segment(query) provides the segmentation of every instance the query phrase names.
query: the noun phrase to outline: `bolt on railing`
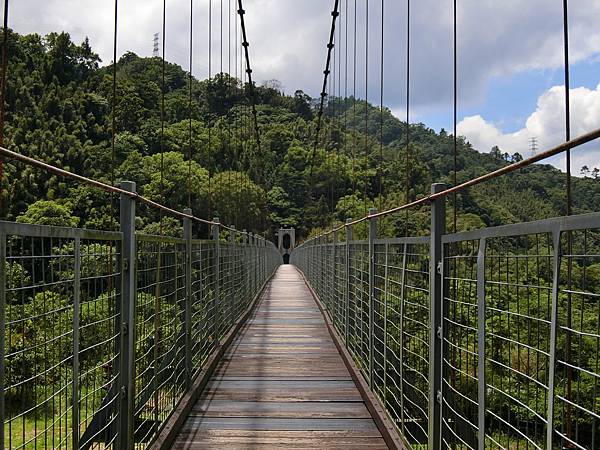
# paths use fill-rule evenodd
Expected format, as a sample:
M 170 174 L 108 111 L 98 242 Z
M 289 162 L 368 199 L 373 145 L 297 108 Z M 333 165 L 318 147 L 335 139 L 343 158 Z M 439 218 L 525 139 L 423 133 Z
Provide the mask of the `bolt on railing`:
M 135 231 L 136 204 L 135 183 L 123 182 L 120 206 L 120 231 L 112 232 L 0 222 L 0 418 L 4 425 L 0 438 L 2 448 L 48 448 L 65 447 L 85 449 L 101 446 L 125 449 L 149 447 L 163 430 L 165 424 L 224 337 L 249 307 L 282 259 L 275 246 L 259 237 L 250 238 L 231 227 L 221 227 L 230 233 L 227 243 L 221 236 L 219 220 L 215 218 L 211 240 L 194 239 L 191 210 L 186 210 L 182 216 L 183 238 L 147 235 Z
M 345 240 L 340 243 L 335 232 L 313 238 L 294 249 L 290 262 L 300 268 L 320 299 L 356 365 L 390 417 L 403 441 L 412 448 L 452 449 L 521 448 L 547 449 L 564 448 L 597 449 L 600 442 L 600 212 L 449 234 L 445 230 L 445 198 L 433 195 L 431 203 L 431 223 L 429 236 L 389 238 L 376 236 L 378 213 L 370 210 L 367 240 L 355 240 L 351 218 L 344 224 Z M 444 190 L 444 184 L 433 184 L 432 195 Z M 565 272 L 570 264 L 574 276 L 567 282 Z M 567 233 L 571 238 L 573 251 L 569 252 Z

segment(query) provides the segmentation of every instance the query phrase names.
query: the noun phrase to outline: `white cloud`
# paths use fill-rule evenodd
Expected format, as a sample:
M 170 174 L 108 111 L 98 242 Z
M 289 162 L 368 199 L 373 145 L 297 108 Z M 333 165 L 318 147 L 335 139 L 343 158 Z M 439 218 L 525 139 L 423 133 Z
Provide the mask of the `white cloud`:
M 492 77 L 510 76 L 525 70 L 558 68 L 562 63 L 562 2 L 543 0 L 505 0 L 501 1 L 461 0 L 459 4 L 459 98 L 461 106 L 474 105 L 483 99 L 488 82 Z M 258 81 L 278 78 L 290 92 L 300 88 L 315 96 L 319 94 L 331 18 L 332 0 L 244 0 L 254 75 Z M 412 3 L 411 64 L 411 98 L 415 117 L 428 111 L 452 106 L 452 1 L 422 0 Z M 87 35 L 106 63 L 112 59 L 112 40 L 113 0 L 20 0 L 11 2 L 10 25 L 21 33 L 66 30 L 78 41 Z M 387 0 L 385 4 L 386 55 L 385 72 L 385 103 L 394 110 L 404 105 L 406 26 L 406 0 Z M 161 30 L 162 0 L 128 0 L 119 2 L 119 51 L 131 50 L 143 56 L 151 55 L 153 33 Z M 570 4 L 571 61 L 575 62 L 600 54 L 600 0 L 579 0 Z M 188 67 L 189 0 L 167 0 L 167 58 Z M 370 43 L 369 98 L 377 103 L 379 91 L 380 1 L 370 0 Z M 207 15 L 209 0 L 195 0 L 195 72 L 199 77 L 207 75 Z M 220 4 L 224 7 L 224 30 L 227 37 L 229 5 L 235 12 L 237 0 L 213 0 L 213 71 L 220 67 Z M 365 0 L 358 0 L 357 79 L 357 95 L 364 96 L 364 66 Z M 352 34 L 353 0 L 340 0 L 342 10 L 349 9 L 350 38 Z M 226 68 L 229 42 L 224 40 Z M 345 15 L 341 16 L 339 25 L 345 25 Z M 352 48 L 350 48 L 350 70 L 352 66 Z M 351 73 L 348 81 L 353 84 Z
M 524 127 L 513 133 L 505 133 L 496 125 L 487 121 L 479 115 L 466 117 L 457 125 L 458 133 L 464 136 L 471 142 L 473 146 L 481 151 L 489 151 L 491 147 L 496 145 L 500 147 L 501 151 L 511 153 L 518 152 L 525 156 L 530 156 L 529 145 L 531 137 L 537 137 L 540 150 L 545 150 L 564 142 L 565 136 L 564 96 L 565 92 L 564 86 L 554 86 L 540 96 L 538 100 L 536 109 L 527 119 Z M 571 113 L 571 134 L 573 138 L 600 127 L 600 83 L 594 90 L 583 87 L 575 88 L 570 90 Z M 580 168 L 584 165 L 591 167 L 600 167 L 600 142 L 593 142 L 572 151 L 572 159 L 573 173 L 578 175 Z M 565 168 L 564 156 L 559 155 L 548 160 L 561 169 Z

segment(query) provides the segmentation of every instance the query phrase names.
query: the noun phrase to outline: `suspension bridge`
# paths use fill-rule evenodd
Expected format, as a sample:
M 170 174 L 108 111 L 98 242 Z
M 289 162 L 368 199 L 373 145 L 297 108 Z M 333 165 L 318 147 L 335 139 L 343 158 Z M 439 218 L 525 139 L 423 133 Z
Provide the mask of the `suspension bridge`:
M 81 449 L 319 448 L 506 449 L 600 448 L 600 287 L 593 278 L 600 262 L 600 211 L 576 215 L 572 213 L 570 152 L 600 138 L 600 128 L 573 138 L 570 133 L 568 11 L 564 0 L 565 86 L 565 139 L 561 144 L 467 181 L 457 182 L 457 20 L 454 0 L 454 183 L 433 183 L 430 193 L 414 198 L 407 178 L 405 202 L 388 209 L 374 208 L 314 236 L 297 239 L 292 229 L 280 229 L 278 246 L 262 233 L 248 231 L 171 207 L 166 195 L 159 201 L 140 194 L 135 182 L 114 180 L 117 63 L 112 65 L 112 171 L 108 181 L 96 180 L 5 147 L 3 131 L 0 137 L 1 158 L 107 194 L 119 225 L 110 231 L 0 221 L 0 447 L 10 449 L 66 448 Z M 566 157 L 565 216 L 461 232 L 457 230 L 457 195 L 557 155 Z M 314 147 L 306 165 L 311 178 L 330 97 L 346 97 L 341 79 L 348 76 L 349 44 L 356 39 L 356 2 L 334 0 L 321 95 L 315 107 Z M 250 130 L 256 151 L 261 154 L 261 131 L 242 0 L 229 5 L 229 45 L 237 38 L 233 76 L 242 78 L 247 94 L 243 101 L 250 113 L 242 128 Z M 405 221 L 414 210 L 427 211 L 427 233 L 388 236 L 382 224 L 389 220 Z M 6 76 L 10 68 L 8 50 L 8 0 L 4 12 L 1 119 L 4 131 Z M 167 1 L 163 2 L 161 189 L 164 193 L 164 146 L 165 22 Z M 148 209 L 160 215 L 160 231 L 155 235 L 137 230 L 135 218 Z M 407 26 L 406 159 L 410 167 L 410 30 Z M 163 215 L 182 225 L 179 237 L 163 234 Z M 192 92 L 193 0 L 190 4 L 190 105 L 195 101 Z M 117 62 L 118 4 L 115 0 L 114 58 Z M 192 162 L 192 118 L 187 159 Z M 379 88 L 382 112 L 384 79 L 382 69 Z M 383 24 L 379 65 L 384 66 Z M 379 169 L 379 196 L 383 194 L 382 174 Z M 221 0 L 221 36 L 225 30 Z M 213 10 L 208 18 L 211 39 Z M 48 324 L 41 333 L 35 325 Z

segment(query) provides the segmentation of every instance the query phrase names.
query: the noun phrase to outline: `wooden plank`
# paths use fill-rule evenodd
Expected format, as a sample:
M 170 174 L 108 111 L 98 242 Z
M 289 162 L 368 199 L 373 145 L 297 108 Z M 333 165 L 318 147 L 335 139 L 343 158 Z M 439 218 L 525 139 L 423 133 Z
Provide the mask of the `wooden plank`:
M 256 417 L 299 418 L 371 418 L 370 414 L 362 402 L 334 402 L 330 403 L 314 402 L 263 402 L 241 401 L 224 401 L 205 398 L 195 405 L 190 415 L 209 417 Z
M 195 430 L 181 435 L 181 439 L 171 448 L 176 449 L 238 449 L 242 448 L 249 449 L 265 449 L 299 448 L 358 449 L 366 448 L 371 449 L 388 449 L 381 437 L 366 435 L 360 432 L 318 431 L 278 431 L 214 430 Z
M 311 293 L 295 268 L 289 265 L 281 267 L 267 288 L 265 294 L 242 330 L 220 362 L 199 400 L 194 406 L 173 447 L 177 449 L 232 448 L 387 448 L 385 443 L 332 339 L 323 316 Z
M 352 418 L 298 418 L 291 420 L 284 418 L 262 417 L 237 417 L 233 418 L 227 417 L 199 417 L 191 415 L 182 430 L 191 429 L 247 430 L 266 431 L 327 431 L 360 430 L 377 432 L 377 428 L 372 419 Z

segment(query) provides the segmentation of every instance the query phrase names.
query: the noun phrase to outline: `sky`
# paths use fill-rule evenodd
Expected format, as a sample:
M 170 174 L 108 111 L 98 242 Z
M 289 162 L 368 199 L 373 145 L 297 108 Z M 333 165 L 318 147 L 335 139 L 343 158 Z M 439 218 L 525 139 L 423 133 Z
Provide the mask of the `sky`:
M 536 137 L 541 151 L 565 140 L 563 28 L 562 0 L 458 0 L 457 39 L 458 132 L 482 152 L 497 144 L 503 152 L 530 155 L 530 139 Z M 407 0 L 382 0 L 374 0 L 340 0 L 341 10 L 336 38 L 336 81 L 329 86 L 337 94 L 353 94 L 379 105 L 383 75 L 383 103 L 404 120 L 406 100 Z M 243 0 L 253 75 L 258 84 L 276 78 L 289 94 L 300 88 L 313 97 L 318 97 L 322 82 L 334 0 Z M 453 43 L 452 0 L 412 0 L 410 16 L 410 119 L 438 130 L 442 128 L 451 131 L 453 126 Z M 18 32 L 46 34 L 51 31 L 68 31 L 76 42 L 88 37 L 106 65 L 112 60 L 114 0 L 11 0 L 9 10 L 9 25 Z M 569 27 L 571 122 L 573 138 L 600 126 L 600 0 L 570 0 L 569 5 Z M 193 0 L 193 74 L 200 79 L 220 71 L 239 72 L 240 57 L 236 57 L 236 0 Z M 154 33 L 162 31 L 162 0 L 120 0 L 118 8 L 118 54 L 131 50 L 141 56 L 151 56 Z M 166 59 L 189 68 L 190 38 L 190 0 L 167 0 L 166 30 L 164 38 Z M 600 145 L 599 141 L 572 151 L 573 174 L 577 175 L 582 166 L 600 167 Z M 564 155 L 548 161 L 564 170 Z M 209 5 L 212 13 L 212 38 L 209 52 Z M 354 75 L 354 34 L 356 38 L 356 79 Z M 381 55 L 382 34 L 383 38 L 383 73 Z M 356 2 L 356 32 L 354 8 Z

